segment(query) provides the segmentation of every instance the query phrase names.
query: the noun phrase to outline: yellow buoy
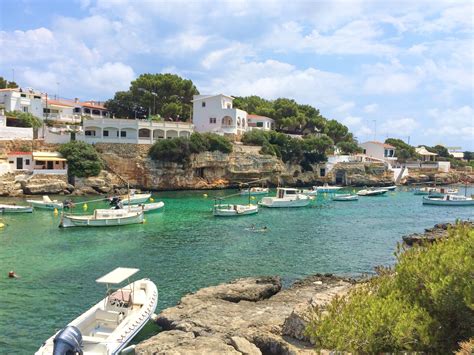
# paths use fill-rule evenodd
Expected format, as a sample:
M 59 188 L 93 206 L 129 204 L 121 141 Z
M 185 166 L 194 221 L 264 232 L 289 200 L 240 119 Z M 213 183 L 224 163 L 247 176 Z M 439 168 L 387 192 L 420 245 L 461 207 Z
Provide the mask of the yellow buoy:
M 0 228 L 6 227 L 5 226 L 5 224 L 1 222 L 0 223 Z
M 146 223 L 146 219 L 143 219 L 143 223 L 145 224 Z
M 256 199 L 255 196 L 251 196 L 251 199 L 254 200 Z
M 208 196 L 208 194 L 204 193 L 203 196 L 205 198 L 209 197 Z
M 87 203 L 84 203 L 83 205 L 83 209 L 85 212 L 88 208 L 88 207 Z
M 57 216 L 58 214 L 58 210 L 56 207 L 54 210 L 54 215 Z
M 154 198 L 152 197 L 151 196 L 149 200 L 151 201 L 149 202 L 154 202 Z

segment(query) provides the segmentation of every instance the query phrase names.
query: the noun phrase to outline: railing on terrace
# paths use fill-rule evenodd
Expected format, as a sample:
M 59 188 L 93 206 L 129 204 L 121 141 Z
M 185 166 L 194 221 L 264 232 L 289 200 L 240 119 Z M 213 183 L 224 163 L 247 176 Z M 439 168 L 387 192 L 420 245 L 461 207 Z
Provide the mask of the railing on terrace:
M 63 169 L 42 169 L 40 170 L 33 170 L 33 175 L 45 174 L 52 175 L 65 175 L 67 174 L 67 170 Z

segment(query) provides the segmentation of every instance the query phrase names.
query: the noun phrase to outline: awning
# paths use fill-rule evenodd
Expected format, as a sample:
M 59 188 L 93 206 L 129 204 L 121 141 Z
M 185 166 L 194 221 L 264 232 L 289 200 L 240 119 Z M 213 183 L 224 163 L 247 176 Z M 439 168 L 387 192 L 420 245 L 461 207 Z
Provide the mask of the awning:
M 38 161 L 67 161 L 67 159 L 63 158 L 61 154 L 58 152 L 33 152 L 33 160 Z
M 96 280 L 97 283 L 116 284 L 120 283 L 129 278 L 139 271 L 139 269 L 135 268 L 127 268 L 119 267 L 114 270 Z
M 420 147 L 415 149 L 416 153 L 421 154 L 419 155 L 430 156 L 437 156 L 438 154 L 430 152 L 423 146 Z

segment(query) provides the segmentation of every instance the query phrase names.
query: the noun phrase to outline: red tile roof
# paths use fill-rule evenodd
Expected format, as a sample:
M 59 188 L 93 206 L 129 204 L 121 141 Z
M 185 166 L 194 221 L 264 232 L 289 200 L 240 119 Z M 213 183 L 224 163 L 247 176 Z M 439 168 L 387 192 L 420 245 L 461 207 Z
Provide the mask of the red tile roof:
M 268 119 L 273 120 L 273 119 L 266 116 L 264 116 L 253 114 L 249 114 L 248 113 L 247 118 L 252 119 Z
M 96 102 L 82 102 L 78 104 L 84 107 L 93 108 L 104 110 L 107 110 L 107 108 L 103 106 L 103 105 Z
M 51 99 L 48 99 L 47 101 L 48 105 L 53 105 L 69 107 L 73 107 L 73 105 L 64 101 Z
M 32 155 L 32 152 L 26 152 L 16 151 L 12 151 L 7 154 L 8 155 Z

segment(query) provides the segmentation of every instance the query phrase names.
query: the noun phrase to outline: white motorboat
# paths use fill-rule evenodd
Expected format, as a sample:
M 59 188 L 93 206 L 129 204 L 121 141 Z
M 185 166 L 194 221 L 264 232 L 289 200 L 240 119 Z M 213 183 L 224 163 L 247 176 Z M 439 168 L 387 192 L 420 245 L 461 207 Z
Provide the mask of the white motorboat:
M 31 206 L 10 205 L 6 204 L 0 204 L 0 213 L 29 213 L 33 212 L 33 207 Z
M 322 186 L 313 186 L 313 190 L 315 190 L 319 193 L 330 193 L 335 192 L 338 190 L 342 189 L 344 187 L 338 186 L 331 186 L 326 183 Z
M 414 190 L 414 195 L 429 195 L 432 197 L 441 197 L 445 194 L 454 194 L 458 193 L 458 189 L 452 188 L 447 188 L 427 187 L 423 187 Z
M 134 337 L 145 325 L 154 313 L 158 302 L 158 291 L 156 285 L 150 280 L 145 278 L 130 283 L 130 277 L 139 271 L 138 269 L 120 267 L 96 280 L 97 283 L 105 284 L 107 288 L 106 297 L 70 323 L 47 340 L 35 354 L 37 355 L 68 354 L 101 355 L 115 355 L 120 353 Z M 128 279 L 128 285 L 114 290 L 110 286 L 117 286 Z
M 382 188 L 389 190 L 387 191 L 392 191 L 396 190 L 397 186 L 395 185 L 391 186 L 384 187 Z
M 142 211 L 146 213 L 151 212 L 156 212 L 163 208 L 165 204 L 163 203 L 165 202 L 159 201 L 161 202 L 149 203 L 145 204 L 129 205 L 126 206 L 122 209 L 133 212 L 140 212 Z M 117 209 L 114 207 L 110 208 L 113 209 Z
M 250 215 L 258 213 L 258 206 L 253 204 L 244 205 L 236 204 L 215 204 L 213 208 L 213 215 L 216 216 L 224 217 L 237 216 Z
M 143 210 L 137 212 L 135 211 L 130 211 L 126 209 L 96 209 L 92 215 L 77 215 L 62 213 L 59 227 L 65 228 L 72 227 L 93 227 L 116 226 L 143 223 L 144 215 Z
M 141 204 L 147 202 L 150 197 L 151 197 L 151 193 L 138 193 L 135 189 L 131 189 L 129 194 L 122 195 L 117 197 L 122 201 L 122 203 L 125 205 Z
M 388 192 L 388 190 L 384 188 L 371 188 L 367 189 L 364 189 L 357 192 L 357 195 L 360 196 L 371 196 L 382 195 Z
M 291 188 L 277 188 L 277 197 L 264 197 L 258 204 L 265 207 L 275 208 L 292 207 L 304 207 L 309 205 L 311 201 L 310 197 L 303 194 L 299 193 L 297 189 Z
M 269 188 L 257 187 L 250 187 L 252 188 L 244 189 L 240 190 L 240 195 L 245 196 L 250 194 L 251 195 L 259 195 L 268 194 L 269 192 Z
M 423 204 L 426 205 L 453 206 L 474 206 L 474 200 L 472 197 L 468 197 L 460 195 L 447 194 L 447 195 L 433 197 L 429 196 L 427 197 L 423 196 Z
M 335 194 L 332 198 L 333 201 L 356 201 L 358 200 L 358 196 L 357 195 L 347 194 Z
M 63 207 L 63 203 L 57 200 L 51 200 L 50 197 L 45 195 L 46 196 L 42 196 L 42 200 L 26 200 L 26 202 L 30 203 L 34 208 L 47 209 L 53 210 L 56 209 L 60 209 Z

